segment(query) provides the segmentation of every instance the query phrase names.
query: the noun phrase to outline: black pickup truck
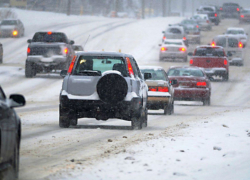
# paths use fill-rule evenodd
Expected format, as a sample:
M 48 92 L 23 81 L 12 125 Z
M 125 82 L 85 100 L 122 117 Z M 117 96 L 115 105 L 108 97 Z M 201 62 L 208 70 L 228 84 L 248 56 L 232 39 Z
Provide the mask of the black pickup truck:
M 67 37 L 64 33 L 60 32 L 37 32 L 33 37 L 33 38 L 28 40 L 27 42 L 29 43 L 27 50 L 27 57 L 25 67 L 25 75 L 28 79 L 36 75 L 36 73 L 48 73 L 52 71 L 53 70 L 63 70 L 68 69 L 69 66 L 75 54 L 73 49 L 72 46 L 74 43 L 74 41 L 70 40 L 69 41 Z
M 197 13 L 200 14 L 207 14 L 211 22 L 212 22 L 216 25 L 219 25 L 220 21 L 220 14 L 216 7 L 211 5 L 212 6 L 208 5 L 210 6 L 200 6 L 198 10 L 197 8 Z

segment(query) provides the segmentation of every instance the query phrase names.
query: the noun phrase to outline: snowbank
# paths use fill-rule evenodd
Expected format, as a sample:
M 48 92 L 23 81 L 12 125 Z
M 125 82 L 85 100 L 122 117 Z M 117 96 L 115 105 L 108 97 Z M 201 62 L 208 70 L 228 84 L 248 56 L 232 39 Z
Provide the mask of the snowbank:
M 142 142 L 135 146 L 129 148 L 123 153 L 116 155 L 111 155 L 109 159 L 105 160 L 97 165 L 81 170 L 83 172 L 75 172 L 74 176 L 77 175 L 77 179 L 111 179 L 115 180 L 119 179 L 123 180 L 128 179 L 156 179 L 154 180 L 163 179 L 184 179 L 221 180 L 250 180 L 250 174 L 250 108 L 233 112 L 225 112 L 214 117 L 208 117 L 188 124 L 182 123 L 173 128 L 167 129 L 161 135 L 161 137 L 154 137 L 153 140 Z M 72 179 L 69 175 L 66 179 Z M 148 135 L 153 137 L 153 133 Z

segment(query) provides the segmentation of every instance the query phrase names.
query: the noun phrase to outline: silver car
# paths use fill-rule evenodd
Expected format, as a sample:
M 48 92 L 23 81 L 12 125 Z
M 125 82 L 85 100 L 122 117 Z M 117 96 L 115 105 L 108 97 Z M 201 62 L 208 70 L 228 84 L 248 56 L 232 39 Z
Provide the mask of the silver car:
M 145 79 L 151 78 L 151 74 L 146 73 L 143 77 L 139 68 L 134 58 L 130 55 L 121 53 L 109 52 L 78 52 L 76 57 L 73 59 L 68 71 L 64 70 L 60 73 L 64 78 L 62 88 L 60 95 L 60 108 L 59 127 L 67 128 L 71 125 L 76 126 L 78 118 L 94 118 L 98 120 L 103 120 L 105 121 L 111 118 L 116 118 L 131 121 L 132 129 L 140 129 L 147 126 L 147 101 L 148 87 L 144 80 Z
M 12 37 L 17 37 L 24 36 L 24 32 L 25 30 L 22 22 L 18 19 L 6 19 L 2 21 L 0 25 L 0 36 L 3 37 L 7 37 L 5 36 Z
M 141 71 L 143 74 L 146 73 L 150 73 L 152 76 L 152 78 L 145 81 L 148 86 L 148 95 L 147 108 L 153 110 L 164 109 L 164 114 L 166 114 L 170 115 L 174 113 L 174 90 L 172 86 L 173 85 L 175 81 L 169 81 L 167 75 L 165 71 L 162 67 L 158 66 L 140 66 Z
M 181 60 L 185 62 L 187 62 L 187 47 L 184 42 L 183 40 L 177 39 L 168 39 L 163 41 L 163 44 L 159 44 L 160 48 L 159 59 L 160 61 L 165 60 Z
M 240 37 L 236 35 L 219 35 L 215 37 L 212 42 L 212 46 L 219 46 L 223 47 L 227 56 L 228 56 L 229 64 L 234 65 L 239 65 L 243 66 L 244 64 L 244 53 L 243 44 L 240 40 Z
M 206 14 L 197 14 L 193 16 L 190 18 L 194 20 L 198 23 L 200 30 L 212 30 L 212 25 L 210 20 L 209 19 L 208 15 Z

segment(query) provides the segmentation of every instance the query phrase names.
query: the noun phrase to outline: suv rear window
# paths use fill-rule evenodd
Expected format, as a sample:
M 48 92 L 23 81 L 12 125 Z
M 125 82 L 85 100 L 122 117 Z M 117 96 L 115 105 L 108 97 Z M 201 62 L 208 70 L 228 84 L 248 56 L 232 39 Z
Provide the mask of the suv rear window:
M 205 10 L 203 11 L 207 11 L 212 12 L 215 10 L 213 8 L 205 7 L 201 9 Z
M 50 33 L 52 34 L 45 32 L 38 32 L 40 33 L 35 33 L 34 38 L 33 36 L 32 42 L 57 42 L 68 43 L 65 34 L 61 33 Z
M 181 30 L 177 28 L 169 28 L 168 31 L 170 33 L 177 34 L 181 34 Z
M 218 48 L 198 48 L 195 50 L 195 54 L 193 55 L 198 56 L 224 56 L 224 51 L 222 49 Z
M 234 48 L 238 48 L 239 43 L 237 39 L 235 38 L 228 38 L 228 47 Z M 226 39 L 227 38 L 224 37 L 216 39 L 216 41 L 215 42 L 217 46 L 227 47 L 226 46 Z
M 73 73 L 75 75 L 87 75 L 91 76 L 98 75 L 102 75 L 100 74 L 106 71 L 115 70 L 120 71 L 123 76 L 127 76 L 128 75 L 126 65 L 123 59 L 124 58 L 119 57 L 101 56 L 80 56 L 77 62 L 77 64 Z

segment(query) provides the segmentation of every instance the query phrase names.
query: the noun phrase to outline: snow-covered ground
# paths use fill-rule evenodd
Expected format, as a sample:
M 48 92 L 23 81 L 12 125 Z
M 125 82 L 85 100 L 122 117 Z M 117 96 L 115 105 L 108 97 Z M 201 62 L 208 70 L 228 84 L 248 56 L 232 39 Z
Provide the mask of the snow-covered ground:
M 189 63 L 171 62 L 159 62 L 158 57 L 159 49 L 158 45 L 161 41 L 162 35 L 161 31 L 165 29 L 168 24 L 179 22 L 182 18 L 178 17 L 156 18 L 142 20 L 126 19 L 116 19 L 86 16 L 67 16 L 63 14 L 43 12 L 26 11 L 15 9 L 16 14 L 24 23 L 26 30 L 25 36 L 17 39 L 7 38 L 1 38 L 0 40 L 4 47 L 4 64 L 0 66 L 0 84 L 8 95 L 12 93 L 20 93 L 25 95 L 27 102 L 26 107 L 17 110 L 22 120 L 22 131 L 20 179 L 133 179 L 220 179 L 227 180 L 236 179 L 243 180 L 250 179 L 250 155 L 250 139 L 248 135 L 250 126 L 250 64 L 249 47 L 247 47 L 244 67 L 230 67 L 230 75 L 229 82 L 212 82 L 212 102 L 210 107 L 203 107 L 200 102 L 175 102 L 175 114 L 171 116 L 162 115 L 160 111 L 150 111 L 148 127 L 140 131 L 132 131 L 127 128 L 131 123 L 115 119 L 107 121 L 97 121 L 93 119 L 80 119 L 78 127 L 61 130 L 58 126 L 58 101 L 62 80 L 58 74 L 51 74 L 39 75 L 31 79 L 24 78 L 24 66 L 26 57 L 27 39 L 32 37 L 36 31 L 63 31 L 78 44 L 84 45 L 89 35 L 91 35 L 85 49 L 88 51 L 95 50 L 116 51 L 120 50 L 132 54 L 140 65 L 159 65 L 165 68 L 175 65 L 181 66 Z M 215 35 L 223 33 L 228 26 L 238 26 L 238 20 L 223 20 L 221 25 L 212 27 L 214 31 L 202 32 L 202 43 L 207 45 Z M 242 24 L 246 31 L 250 34 L 250 26 Z M 196 45 L 190 45 L 189 50 L 193 49 Z
M 76 165 L 74 169 L 81 168 L 76 174 L 72 173 L 75 176 L 74 179 L 87 179 L 96 180 L 100 179 L 125 180 L 130 179 L 153 180 L 165 179 L 168 180 L 182 179 L 189 180 L 199 179 L 206 180 L 249 180 L 250 178 L 250 119 L 250 109 L 237 109 L 232 112 L 219 113 L 214 117 L 206 117 L 190 123 L 181 123 L 173 128 L 168 128 L 155 138 L 154 133 L 149 133 L 146 141 L 141 142 L 138 138 L 138 144 L 128 148 L 125 148 L 123 152 L 109 156 L 108 158 L 97 164 L 85 169 L 80 165 Z M 73 178 L 73 176 L 67 176 L 65 179 Z M 113 141 L 107 143 L 112 146 Z M 122 138 L 129 139 L 129 136 Z

